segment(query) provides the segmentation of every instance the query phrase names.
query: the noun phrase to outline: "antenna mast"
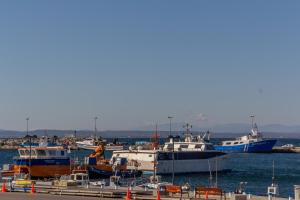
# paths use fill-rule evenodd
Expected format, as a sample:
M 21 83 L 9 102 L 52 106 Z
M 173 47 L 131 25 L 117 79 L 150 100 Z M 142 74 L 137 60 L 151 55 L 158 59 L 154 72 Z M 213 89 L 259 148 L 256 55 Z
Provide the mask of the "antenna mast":
M 254 128 L 254 122 L 255 116 L 253 115 L 249 116 L 251 117 L 252 124 L 252 128 Z

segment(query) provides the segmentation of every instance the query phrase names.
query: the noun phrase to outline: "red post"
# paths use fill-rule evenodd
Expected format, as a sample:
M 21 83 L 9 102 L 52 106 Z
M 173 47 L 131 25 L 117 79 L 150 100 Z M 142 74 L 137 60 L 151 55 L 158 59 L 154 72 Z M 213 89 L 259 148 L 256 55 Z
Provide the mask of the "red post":
M 4 181 L 2 184 L 2 193 L 3 193 L 7 192 L 6 187 L 6 183 Z
M 157 196 L 156 200 L 161 200 L 160 194 L 160 190 L 158 188 L 157 192 Z
M 130 200 L 131 198 L 131 192 L 129 188 L 128 188 L 125 200 Z
M 35 190 L 34 181 L 32 181 L 31 188 L 31 193 L 35 193 L 36 191 Z
M 208 191 L 206 191 L 205 195 L 205 199 L 208 200 Z

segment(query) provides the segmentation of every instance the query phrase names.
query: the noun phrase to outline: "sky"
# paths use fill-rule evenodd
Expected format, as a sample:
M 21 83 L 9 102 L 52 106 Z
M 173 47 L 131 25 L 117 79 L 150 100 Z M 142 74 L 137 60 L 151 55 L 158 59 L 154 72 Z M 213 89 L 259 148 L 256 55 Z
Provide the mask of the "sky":
M 300 125 L 300 66 L 300 1 L 237 1 L 157 1 L 91 1 L 61 0 L 37 1 L 20 1 L 8 0 L 0 2 L 0 129 L 22 130 L 26 128 L 26 118 L 30 117 L 30 129 L 92 129 L 94 125 L 93 117 L 98 116 L 98 129 L 103 130 L 127 130 L 159 123 L 168 123 L 168 115 L 174 116 L 173 122 L 190 122 L 200 127 L 204 126 L 231 123 L 250 123 L 249 115 L 255 114 L 259 124 L 271 124 Z

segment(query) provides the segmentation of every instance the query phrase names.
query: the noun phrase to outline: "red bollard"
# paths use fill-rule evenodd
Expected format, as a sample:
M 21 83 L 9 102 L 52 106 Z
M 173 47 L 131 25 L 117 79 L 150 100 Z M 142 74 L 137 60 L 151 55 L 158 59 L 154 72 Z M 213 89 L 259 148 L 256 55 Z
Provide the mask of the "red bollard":
M 161 200 L 160 194 L 160 190 L 158 188 L 157 192 L 157 196 L 156 200 Z
M 3 193 L 7 192 L 6 187 L 6 185 L 4 181 L 2 184 L 2 193 Z
M 208 200 L 208 191 L 206 191 L 205 195 L 205 199 Z
M 35 193 L 36 192 L 35 189 L 34 182 L 32 180 L 31 189 L 31 193 Z
M 131 198 L 131 193 L 129 188 L 128 188 L 125 200 L 130 200 Z

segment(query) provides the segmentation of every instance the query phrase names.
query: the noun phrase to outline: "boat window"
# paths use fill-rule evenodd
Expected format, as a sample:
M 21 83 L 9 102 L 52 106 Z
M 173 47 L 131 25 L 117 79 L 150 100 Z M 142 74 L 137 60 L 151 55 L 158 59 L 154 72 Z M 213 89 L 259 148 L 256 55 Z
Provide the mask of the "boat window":
M 50 152 L 49 150 L 49 155 L 52 156 L 56 156 L 56 151 L 51 150 Z
M 238 142 L 234 142 L 234 144 L 238 144 Z
M 30 155 L 30 154 L 29 150 L 25 150 L 25 155 Z
M 152 157 L 152 155 L 148 155 L 148 157 Z
M 243 144 L 245 142 L 240 142 L 240 144 Z
M 24 150 L 20 150 L 19 152 L 21 156 L 24 156 L 25 154 Z
M 195 148 L 199 148 L 199 149 L 203 146 L 200 144 L 196 145 L 195 144 Z
M 227 142 L 226 145 L 230 145 L 231 143 L 232 142 Z
M 40 156 L 46 156 L 46 154 L 45 150 L 37 150 L 37 154 Z
M 81 175 L 77 175 L 76 178 L 76 180 L 82 180 L 82 176 Z
M 36 151 L 34 150 L 32 150 L 31 153 L 33 156 L 36 156 Z
M 65 154 L 65 152 L 63 151 L 61 151 L 61 156 L 64 156 Z
M 180 148 L 188 148 L 188 145 L 180 145 Z

